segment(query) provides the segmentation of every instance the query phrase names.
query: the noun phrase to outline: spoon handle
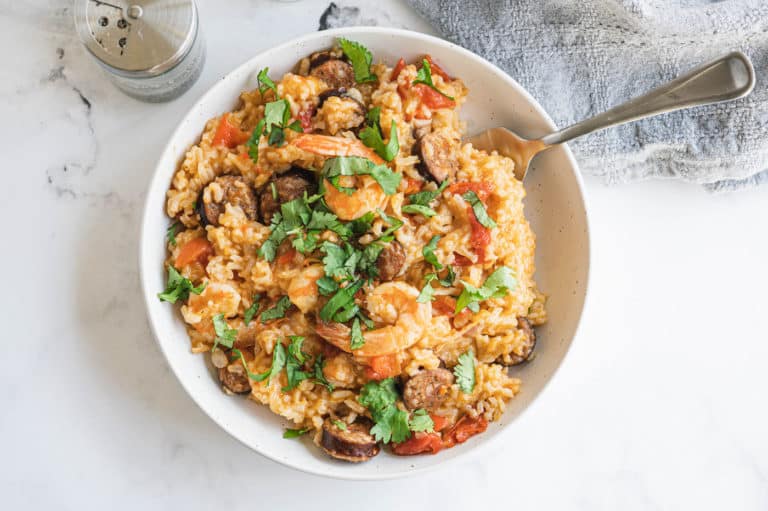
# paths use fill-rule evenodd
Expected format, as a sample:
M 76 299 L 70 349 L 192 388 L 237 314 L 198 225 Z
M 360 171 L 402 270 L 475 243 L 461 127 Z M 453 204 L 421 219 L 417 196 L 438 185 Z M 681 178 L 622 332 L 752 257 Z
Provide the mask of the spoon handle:
M 755 81 L 755 73 L 751 62 L 747 56 L 737 51 L 705 64 L 643 95 L 586 120 L 543 137 L 541 141 L 547 146 L 563 143 L 595 131 L 668 112 L 690 107 L 737 99 L 747 95 L 752 91 Z

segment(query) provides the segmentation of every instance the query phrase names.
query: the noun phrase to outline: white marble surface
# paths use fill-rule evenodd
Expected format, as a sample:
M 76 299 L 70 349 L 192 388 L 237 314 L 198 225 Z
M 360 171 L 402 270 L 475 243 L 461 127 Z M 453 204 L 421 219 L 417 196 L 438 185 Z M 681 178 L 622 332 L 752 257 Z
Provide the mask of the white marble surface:
M 377 483 L 348 483 L 304 475 L 259 457 L 219 430 L 185 394 L 165 364 L 149 332 L 139 294 L 136 263 L 139 212 L 153 164 L 171 130 L 194 100 L 223 74 L 255 52 L 315 28 L 328 2 L 307 0 L 288 4 L 254 0 L 200 1 L 210 57 L 202 77 L 190 92 L 170 104 L 148 105 L 127 98 L 107 83 L 76 41 L 55 23 L 34 14 L 49 3 L 1 1 L 0 6 L 0 44 L 3 66 L 0 78 L 0 147 L 5 158 L 0 216 L 3 220 L 1 309 L 3 357 L 0 432 L 2 509 L 319 509 L 472 508 L 499 503 L 506 509 L 768 509 L 768 408 L 766 404 L 768 346 L 765 319 L 768 308 L 768 188 L 724 196 L 710 196 L 697 187 L 667 181 L 608 188 L 588 178 L 594 245 L 592 295 L 579 338 L 553 384 L 495 447 L 491 459 L 469 458 L 412 479 Z M 430 30 L 398 0 L 361 1 L 362 17 L 425 31 Z

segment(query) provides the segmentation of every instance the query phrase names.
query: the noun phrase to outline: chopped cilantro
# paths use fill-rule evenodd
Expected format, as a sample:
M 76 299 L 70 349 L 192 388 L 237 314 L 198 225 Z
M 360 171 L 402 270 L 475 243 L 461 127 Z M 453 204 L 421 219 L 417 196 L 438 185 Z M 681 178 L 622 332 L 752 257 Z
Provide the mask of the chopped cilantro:
M 441 236 L 440 235 L 436 235 L 431 238 L 428 244 L 423 247 L 422 252 L 425 260 L 438 270 L 442 270 L 443 266 L 438 260 L 436 255 L 434 252 L 437 247 L 437 244 Z
M 409 204 L 402 206 L 402 212 L 410 214 L 420 214 L 428 218 L 435 216 L 436 212 L 428 206 L 426 206 L 415 204 Z
M 394 442 L 401 442 L 410 437 L 412 431 L 426 431 L 434 429 L 434 425 L 428 414 L 423 410 L 417 410 L 410 419 L 408 412 L 398 408 L 396 404 L 398 397 L 394 378 L 388 378 L 378 382 L 370 381 L 363 386 L 358 401 L 369 410 L 375 423 L 371 431 L 377 441 L 381 441 L 385 443 Z
M 356 235 L 361 235 L 369 231 L 375 218 L 375 213 L 372 211 L 370 211 L 358 218 L 353 220 L 347 224 L 351 230 L 352 233 Z
M 459 356 L 457 365 L 453 369 L 456 381 L 461 391 L 468 394 L 473 392 L 476 380 L 475 373 L 475 360 L 473 351 L 469 349 L 469 351 Z
M 292 304 L 288 296 L 282 296 L 275 305 L 275 306 L 269 309 L 264 311 L 261 315 L 261 322 L 264 323 L 271 320 L 282 318 L 286 315 L 285 314 Z
M 333 319 L 335 315 L 339 310 L 348 306 L 350 302 L 354 302 L 354 296 L 364 283 L 364 280 L 359 280 L 343 288 L 342 288 L 334 294 L 331 298 L 321 309 L 319 313 L 320 318 L 324 321 L 329 321 Z
M 391 123 L 390 136 L 388 142 L 384 143 L 379 125 L 365 127 L 360 131 L 359 136 L 360 140 L 367 146 L 374 150 L 380 157 L 387 161 L 392 161 L 397 155 L 399 151 L 399 143 L 397 133 L 397 126 L 393 119 Z
M 479 302 L 491 298 L 498 298 L 502 297 L 515 288 L 517 282 L 510 268 L 503 266 L 496 270 L 487 278 L 482 286 L 477 288 L 463 281 L 464 288 L 457 300 L 455 313 L 458 313 L 467 306 L 472 312 L 479 312 Z
M 349 60 L 353 68 L 356 82 L 360 83 L 376 81 L 377 77 L 371 73 L 372 53 L 364 46 L 357 42 L 340 38 L 339 43 L 343 52 Z
M 347 431 L 348 428 L 346 423 L 340 420 L 334 419 L 332 422 L 337 428 L 343 431 Z
M 400 220 L 394 217 L 389 216 L 380 209 L 377 209 L 377 211 L 382 220 L 389 225 L 389 228 L 382 232 L 378 239 L 380 241 L 390 241 L 394 238 L 389 238 L 394 232 L 403 226 L 403 221 Z
M 373 329 L 375 325 L 373 321 L 364 314 L 362 312 L 358 312 L 357 316 L 363 323 L 368 329 Z
M 333 279 L 327 276 L 324 276 L 316 281 L 319 293 L 323 296 L 328 296 L 336 292 L 339 288 L 338 283 Z
M 254 163 L 258 163 L 258 148 L 259 142 L 263 133 L 265 125 L 265 120 L 262 118 L 254 129 L 246 144 L 247 150 L 248 148 L 248 153 Z
M 237 334 L 237 330 L 229 327 L 222 313 L 213 316 L 213 322 L 215 334 L 216 335 L 212 351 L 214 351 L 217 347 L 220 344 L 228 348 L 232 348 L 236 339 Z
M 246 326 L 250 323 L 253 318 L 257 313 L 260 307 L 259 301 L 261 297 L 258 293 L 253 298 L 251 306 L 246 309 L 244 313 L 244 322 Z
M 190 280 L 182 276 L 173 266 L 168 266 L 168 277 L 166 289 L 157 295 L 160 300 L 173 303 L 179 300 L 186 300 L 191 292 L 199 296 L 206 287 L 206 282 L 197 287 L 193 286 Z
M 455 280 L 456 275 L 455 272 L 451 266 L 447 266 L 447 274 L 445 278 L 439 279 L 439 283 L 444 287 L 451 287 Z
M 176 246 L 177 242 L 175 237 L 178 230 L 182 225 L 179 221 L 174 221 L 168 228 L 166 232 L 166 237 L 171 246 Z
M 429 62 L 425 59 L 423 59 L 421 68 L 417 72 L 416 79 L 411 83 L 416 84 L 423 84 L 428 86 L 442 95 L 449 99 L 453 101 L 454 99 L 453 97 L 449 96 L 438 89 L 434 84 L 432 79 L 431 68 Z
M 284 431 L 283 436 L 284 439 L 292 439 L 300 437 L 310 431 L 310 428 L 294 429 L 289 428 Z
M 275 345 L 273 352 L 271 367 L 267 370 L 265 372 L 254 375 L 249 374 L 250 378 L 255 381 L 260 382 L 268 379 L 268 384 L 271 383 L 272 379 L 279 374 L 285 366 L 286 362 L 286 353 L 285 348 L 282 343 L 278 340 Z
M 410 204 L 414 205 L 429 206 L 432 201 L 438 198 L 447 187 L 449 183 L 449 180 L 444 180 L 435 191 L 424 191 L 406 196 L 409 200 Z
M 461 195 L 471 206 L 475 216 L 479 223 L 485 227 L 491 229 L 497 226 L 496 222 L 489 216 L 482 202 L 474 191 L 469 191 Z
M 304 339 L 302 336 L 289 336 L 290 342 L 288 348 L 285 366 L 287 381 L 288 385 L 283 387 L 281 391 L 285 392 L 294 389 L 302 381 L 311 377 L 304 371 L 300 369 L 306 361 L 306 356 L 301 350 Z
M 262 381 L 258 380 L 259 376 L 251 372 L 248 367 L 245 359 L 241 351 L 234 347 L 231 351 L 236 356 L 230 360 L 233 362 L 238 359 L 242 362 L 244 368 L 245 368 L 246 372 L 250 379 L 257 381 Z
M 271 181 L 270 184 L 271 193 L 274 200 L 277 201 L 278 199 L 278 192 L 276 184 L 274 181 Z
M 350 349 L 355 350 L 359 349 L 364 346 L 365 342 L 361 328 L 359 318 L 355 318 L 352 324 L 351 332 L 351 336 Z
M 426 303 L 434 300 L 434 289 L 431 284 L 437 277 L 434 273 L 430 273 L 425 276 L 425 282 L 424 286 L 418 296 L 416 301 L 419 303 Z
M 333 392 L 334 387 L 325 377 L 323 371 L 324 363 L 324 359 L 322 355 L 318 355 L 315 360 L 313 371 L 314 381 L 319 384 L 325 387 L 329 392 Z
M 258 72 L 257 78 L 259 86 L 259 91 L 263 96 L 269 89 L 273 90 L 276 97 L 278 96 L 277 88 L 275 84 L 268 76 L 269 68 L 265 67 Z
M 376 241 L 367 245 L 363 248 L 361 257 L 358 266 L 359 270 L 368 276 L 373 278 L 378 276 L 378 272 L 377 261 L 379 256 L 384 248 L 384 244 L 380 242 Z
M 425 409 L 416 409 L 413 413 L 409 421 L 409 429 L 412 431 L 425 431 L 430 432 L 434 431 L 434 423 L 432 419 Z
M 317 209 L 312 211 L 312 215 L 307 226 L 307 230 L 316 230 L 318 231 L 329 230 L 338 234 L 341 238 L 346 239 L 350 237 L 352 233 L 351 227 L 342 223 L 335 214 L 322 211 Z
M 347 243 L 342 246 L 336 244 L 325 240 L 319 248 L 326 254 L 322 260 L 324 267 L 325 274 L 330 277 L 343 280 L 351 280 L 354 274 L 361 256 L 361 252 L 357 251 L 351 244 Z
M 334 187 L 341 191 L 350 195 L 354 192 L 355 188 L 344 187 L 340 185 L 340 176 L 346 176 L 369 175 L 379 184 L 386 195 L 392 195 L 396 192 L 403 175 L 393 171 L 384 164 L 377 165 L 366 158 L 355 156 L 337 156 L 339 157 L 330 158 L 325 162 L 322 173 Z

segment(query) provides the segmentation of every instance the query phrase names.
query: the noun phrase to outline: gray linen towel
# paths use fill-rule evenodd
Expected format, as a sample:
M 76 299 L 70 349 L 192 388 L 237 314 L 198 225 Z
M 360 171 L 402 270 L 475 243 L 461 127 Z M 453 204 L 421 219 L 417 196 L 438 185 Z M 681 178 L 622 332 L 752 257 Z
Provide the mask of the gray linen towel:
M 695 108 L 596 133 L 570 143 L 584 173 L 600 176 L 610 183 L 657 177 L 674 178 L 700 183 L 712 190 L 730 190 L 768 181 L 768 87 L 763 73 L 768 69 L 768 0 L 438 0 L 408 0 L 444 37 L 479 54 L 503 68 L 540 102 L 561 128 L 641 94 L 691 68 L 736 48 L 748 54 L 756 67 L 757 85 L 750 97 L 734 102 Z

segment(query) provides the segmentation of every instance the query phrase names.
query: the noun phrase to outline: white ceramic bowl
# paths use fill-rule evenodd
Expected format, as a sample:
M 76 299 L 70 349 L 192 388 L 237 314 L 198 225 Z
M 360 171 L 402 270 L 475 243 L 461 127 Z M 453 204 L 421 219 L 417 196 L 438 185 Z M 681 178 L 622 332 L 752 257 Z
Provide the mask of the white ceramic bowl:
M 187 335 L 176 307 L 159 301 L 155 295 L 165 286 L 165 273 L 162 266 L 165 254 L 165 232 L 170 220 L 164 214 L 165 195 L 177 166 L 190 145 L 196 142 L 207 120 L 235 108 L 241 90 L 253 87 L 249 76 L 267 65 L 273 77 L 283 76 L 299 59 L 315 51 L 332 46 L 336 38 L 341 36 L 361 42 L 371 50 L 376 61 L 380 59 L 392 65 L 401 57 L 411 61 L 428 53 L 466 83 L 470 90 L 469 98 L 461 113 L 471 133 L 500 124 L 528 136 L 541 135 L 555 128 L 553 123 L 534 99 L 503 71 L 469 51 L 438 38 L 403 30 L 358 27 L 318 32 L 291 41 L 257 55 L 221 79 L 196 103 L 177 128 L 163 152 L 148 190 L 142 224 L 140 251 L 140 264 L 142 287 L 151 326 L 169 365 L 193 400 L 223 429 L 259 453 L 285 465 L 315 474 L 350 479 L 377 479 L 401 476 L 438 465 L 489 443 L 511 439 L 515 418 L 531 404 L 550 380 L 563 359 L 576 333 L 586 296 L 590 258 L 588 226 L 582 184 L 576 163 L 567 147 L 556 148 L 539 157 L 526 179 L 526 214 L 537 236 L 536 275 L 540 287 L 548 296 L 549 323 L 537 329 L 539 341 L 535 360 L 513 370 L 523 380 L 522 391 L 510 403 L 502 420 L 490 424 L 487 431 L 458 446 L 435 455 L 396 457 L 384 452 L 365 464 L 347 464 L 329 459 L 306 439 L 287 441 L 280 435 L 289 423 L 253 401 L 225 396 L 206 362 L 206 357 L 191 354 Z

